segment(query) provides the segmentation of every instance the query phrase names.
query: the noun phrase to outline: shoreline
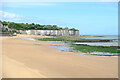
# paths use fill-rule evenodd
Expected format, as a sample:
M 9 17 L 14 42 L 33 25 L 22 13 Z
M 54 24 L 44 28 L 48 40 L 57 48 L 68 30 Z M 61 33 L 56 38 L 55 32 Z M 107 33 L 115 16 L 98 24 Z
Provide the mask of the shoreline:
M 37 37 L 35 36 L 31 36 L 21 35 L 19 36 L 18 36 L 10 38 L 2 38 L 2 43 L 3 61 L 3 77 L 6 78 L 24 78 L 22 77 L 29 78 L 40 78 L 46 77 L 49 78 L 117 78 L 118 76 L 118 67 L 117 64 L 118 60 L 117 58 L 119 57 L 112 56 L 114 57 L 104 56 L 100 56 L 82 55 L 74 54 L 74 52 L 66 52 L 58 51 L 58 50 L 54 48 L 49 46 L 51 44 L 46 41 L 41 41 L 23 40 L 19 40 L 19 38 L 30 37 Z M 39 46 L 34 44 L 40 44 Z M 23 66 L 19 66 L 22 64 L 24 64 Z M 12 68 L 11 70 L 11 67 L 14 67 L 14 69 Z M 19 71 L 20 71 L 20 73 L 16 72 Z M 21 74 L 21 73 L 25 73 L 26 74 Z M 37 36 L 40 37 L 42 36 Z M 43 35 L 42 37 L 44 37 Z
M 90 52 L 90 55 L 103 56 L 119 56 L 119 51 L 120 50 L 116 49 L 120 47 L 118 46 L 117 42 L 101 42 L 98 40 L 100 42 L 96 42 L 96 40 L 94 43 L 94 40 L 85 39 L 85 40 L 80 39 L 76 41 L 80 41 L 82 42 L 77 42 L 71 41 L 69 41 L 73 39 L 73 38 L 69 40 L 63 38 L 62 40 L 60 37 L 56 37 L 54 38 L 35 38 L 35 40 L 42 41 L 47 41 L 51 42 L 52 41 L 54 45 L 56 42 L 59 42 L 63 43 L 64 46 L 65 44 L 65 43 L 69 43 L 67 44 L 66 45 L 68 45 L 68 47 L 66 47 L 60 46 L 62 44 L 59 43 L 57 43 L 57 45 L 55 46 L 51 46 L 54 47 L 55 47 L 59 50 L 63 51 L 78 52 L 86 53 L 87 54 L 88 52 L 88 56 Z M 88 41 L 88 40 L 91 42 L 85 42 L 83 41 Z M 59 45 L 58 47 L 58 44 L 61 44 Z M 63 49 L 61 48 L 63 47 Z

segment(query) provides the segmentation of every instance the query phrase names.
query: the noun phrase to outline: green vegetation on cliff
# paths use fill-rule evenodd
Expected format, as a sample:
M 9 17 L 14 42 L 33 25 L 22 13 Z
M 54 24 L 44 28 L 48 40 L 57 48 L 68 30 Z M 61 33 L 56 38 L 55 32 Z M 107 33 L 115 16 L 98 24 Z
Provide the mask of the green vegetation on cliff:
M 43 25 L 32 23 L 31 24 L 25 23 L 20 23 L 8 22 L 2 21 L 4 22 L 1 21 L 2 24 L 6 26 L 7 24 L 9 28 L 19 30 L 57 30 L 64 29 L 71 30 L 75 30 L 76 32 L 77 29 L 73 28 L 71 29 L 66 28 L 68 27 L 65 28 L 57 27 L 57 25 Z

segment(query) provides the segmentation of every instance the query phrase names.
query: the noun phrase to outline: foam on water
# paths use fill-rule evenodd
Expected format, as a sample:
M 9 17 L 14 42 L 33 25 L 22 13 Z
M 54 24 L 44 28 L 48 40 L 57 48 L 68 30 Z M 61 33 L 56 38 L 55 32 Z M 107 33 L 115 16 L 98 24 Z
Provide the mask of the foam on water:
M 76 42 L 73 44 L 82 44 L 91 46 L 120 46 L 120 45 L 118 45 L 118 42 Z

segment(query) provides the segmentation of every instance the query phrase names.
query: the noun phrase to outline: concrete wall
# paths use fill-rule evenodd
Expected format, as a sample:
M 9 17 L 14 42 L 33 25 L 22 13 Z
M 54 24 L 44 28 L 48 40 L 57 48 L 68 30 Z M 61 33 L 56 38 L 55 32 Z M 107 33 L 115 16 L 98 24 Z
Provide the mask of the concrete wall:
M 79 35 L 79 31 L 69 30 L 20 30 L 18 31 L 22 34 L 35 35 L 40 35 L 45 36 L 43 35 L 56 36 L 70 36 Z

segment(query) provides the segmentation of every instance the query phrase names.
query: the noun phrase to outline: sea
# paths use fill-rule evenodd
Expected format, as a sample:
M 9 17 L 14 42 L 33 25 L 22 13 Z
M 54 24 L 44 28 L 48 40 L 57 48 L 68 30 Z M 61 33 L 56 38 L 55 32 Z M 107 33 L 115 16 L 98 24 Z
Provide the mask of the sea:
M 92 37 L 93 36 L 87 37 L 73 37 L 75 38 L 79 39 L 77 38 L 84 39 L 107 39 L 111 41 L 109 42 L 76 42 L 72 44 L 83 44 L 91 46 L 118 46 L 116 47 L 120 46 L 120 41 L 119 43 L 120 37 L 119 39 L 118 35 L 95 35 Z M 106 53 L 102 52 L 97 52 L 83 53 L 79 52 L 81 53 L 77 53 L 77 54 L 84 55 L 103 55 L 114 56 L 119 54 Z M 50 47 L 54 47 L 61 51 L 73 51 L 72 48 L 73 47 L 65 46 L 52 46 Z M 51 42 L 50 40 L 50 43 L 55 44 L 69 45 L 69 43 L 65 43 L 60 41 L 53 41 Z M 119 47 L 118 50 L 120 50 Z
M 91 46 L 120 46 L 120 37 L 117 35 L 95 35 L 92 37 L 75 37 L 75 38 L 88 39 L 103 39 L 101 40 L 106 39 L 110 40 L 110 42 L 76 42 L 73 44 L 83 44 Z
M 111 41 L 109 42 L 76 42 L 72 44 L 83 44 L 91 46 L 120 46 L 120 38 L 116 35 L 101 35 L 97 36 L 99 35 L 95 35 L 92 37 L 93 36 L 87 37 L 74 37 L 74 38 L 89 39 L 108 39 Z M 61 41 L 49 41 L 49 43 L 53 44 L 57 44 L 64 45 L 66 46 L 50 46 L 56 48 L 61 51 L 70 51 L 77 52 L 73 50 L 72 47 L 66 45 L 70 45 L 72 43 L 68 43 Z M 78 52 L 77 54 L 84 55 L 92 55 L 90 54 L 95 55 L 103 55 L 114 56 L 118 54 L 107 53 L 101 52 L 95 52 L 87 53 L 83 53 L 79 52 L 81 53 Z M 30 40 L 37 41 L 35 39 L 31 38 L 22 38 L 22 39 L 26 40 Z M 118 50 L 120 50 L 119 47 Z

